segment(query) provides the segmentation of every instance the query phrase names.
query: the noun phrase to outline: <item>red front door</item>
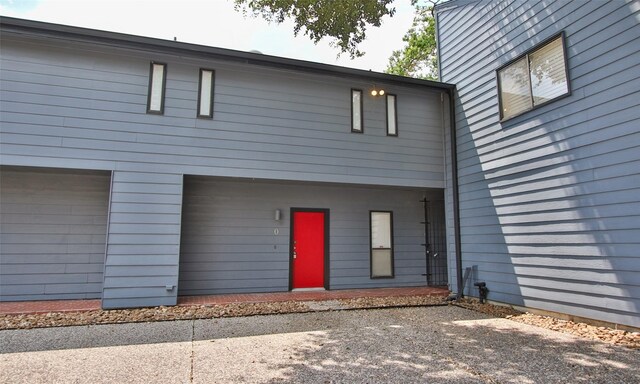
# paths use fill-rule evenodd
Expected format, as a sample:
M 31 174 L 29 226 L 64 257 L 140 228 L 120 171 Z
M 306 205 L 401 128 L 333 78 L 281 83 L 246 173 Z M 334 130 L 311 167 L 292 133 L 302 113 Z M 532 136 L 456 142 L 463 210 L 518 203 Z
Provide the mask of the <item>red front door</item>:
M 324 278 L 325 272 L 324 268 L 325 240 L 325 212 L 318 212 L 294 211 L 293 216 L 292 261 L 293 277 L 292 286 L 294 289 L 299 288 L 319 288 L 324 287 Z

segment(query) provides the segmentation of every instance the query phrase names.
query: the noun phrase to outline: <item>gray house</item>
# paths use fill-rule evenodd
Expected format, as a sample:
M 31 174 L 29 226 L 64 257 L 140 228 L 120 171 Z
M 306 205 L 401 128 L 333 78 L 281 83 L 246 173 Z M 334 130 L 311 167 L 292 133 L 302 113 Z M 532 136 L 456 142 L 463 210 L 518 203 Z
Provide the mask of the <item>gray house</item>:
M 8 18 L 1 18 L 0 125 L 0 301 L 101 298 L 104 308 L 176 304 L 178 295 L 285 291 L 302 288 L 332 289 L 446 285 L 459 294 L 467 269 L 470 273 L 463 293 L 478 296 L 474 282 L 486 282 L 490 300 L 560 315 L 640 328 L 640 7 L 637 1 L 486 1 L 452 0 L 435 7 L 442 83 L 406 78 L 263 55 Z
M 453 85 L 263 55 L 10 18 L 1 18 L 0 107 L 0 212 L 2 216 L 0 259 L 0 299 L 5 301 L 100 298 L 104 308 L 174 305 L 179 295 L 285 291 L 304 288 L 332 289 L 447 285 L 450 273 L 445 239 L 446 137 L 450 121 L 449 98 Z
M 640 328 L 640 3 L 636 1 L 481 1 L 453 0 L 436 7 L 442 81 L 456 84 L 455 119 L 457 146 L 461 248 L 463 268 L 476 266 L 474 280 L 485 281 L 490 290 L 489 298 L 501 302 Z

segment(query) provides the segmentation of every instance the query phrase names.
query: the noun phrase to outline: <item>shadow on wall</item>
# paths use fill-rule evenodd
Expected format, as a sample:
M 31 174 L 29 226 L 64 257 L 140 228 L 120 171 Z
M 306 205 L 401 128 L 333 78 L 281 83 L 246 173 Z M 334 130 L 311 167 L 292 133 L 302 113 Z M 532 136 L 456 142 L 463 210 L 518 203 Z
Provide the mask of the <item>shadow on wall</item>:
M 489 299 L 603 320 L 639 326 L 640 299 L 640 261 L 638 253 L 640 231 L 638 227 L 640 186 L 637 121 L 640 117 L 634 108 L 633 93 L 626 83 L 613 81 L 628 77 L 623 70 L 612 80 L 603 80 L 615 71 L 615 56 L 587 72 L 585 61 L 598 55 L 590 50 L 608 42 L 582 40 L 568 29 L 567 40 L 572 95 L 500 124 L 497 111 L 491 107 L 493 123 L 479 122 L 477 105 L 469 111 L 457 104 L 462 235 L 464 267 L 478 265 L 478 278 L 486 281 L 490 290 Z M 521 23 L 506 35 L 498 34 L 513 28 L 514 14 L 519 5 L 500 9 L 501 27 L 492 38 L 493 44 L 488 50 L 505 59 L 494 64 L 495 68 L 513 57 L 514 39 L 523 37 L 533 45 L 567 28 L 566 23 L 554 23 L 538 34 L 526 29 L 524 21 L 534 17 L 539 24 L 549 17 L 558 17 L 545 8 L 541 13 L 529 11 L 518 17 Z M 585 7 L 606 7 L 597 11 L 610 12 L 621 4 L 585 3 Z M 495 82 L 495 73 L 492 69 L 483 79 Z M 634 23 L 631 11 L 625 22 Z M 491 101 L 497 108 L 497 93 Z M 478 128 L 471 131 L 468 124 Z
M 481 164 L 482 159 L 474 142 L 474 134 L 470 130 L 466 112 L 463 105 L 458 104 L 456 108 L 457 114 L 458 174 L 459 179 L 460 211 L 463 272 L 468 268 L 472 268 L 472 274 L 466 283 L 464 293 L 469 296 L 478 297 L 479 293 L 474 283 L 480 281 L 485 281 L 490 290 L 489 295 L 490 300 L 510 303 L 523 306 L 519 285 L 514 278 L 515 274 L 513 266 L 505 256 L 509 253 L 502 224 Z

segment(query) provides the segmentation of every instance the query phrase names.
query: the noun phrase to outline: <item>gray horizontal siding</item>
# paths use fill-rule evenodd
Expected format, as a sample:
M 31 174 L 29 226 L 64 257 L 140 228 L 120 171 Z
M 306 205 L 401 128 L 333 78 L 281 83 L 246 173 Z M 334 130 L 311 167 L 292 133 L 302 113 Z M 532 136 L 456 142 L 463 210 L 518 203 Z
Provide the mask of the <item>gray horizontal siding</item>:
M 137 307 L 176 304 L 180 241 L 182 190 L 182 175 L 155 173 L 143 173 L 115 171 L 112 179 L 107 254 L 105 263 L 102 308 Z
M 99 172 L 11 167 L 0 167 L 0 301 L 8 301 L 100 298 L 102 290 L 109 184 L 109 172 Z
M 398 137 L 386 137 L 385 98 L 364 97 L 364 134 L 350 133 L 350 88 L 368 90 L 373 84 L 331 77 L 195 59 L 185 60 L 149 52 L 135 52 L 75 43 L 73 47 L 49 39 L 45 41 L 3 33 L 0 81 L 1 160 L 3 164 L 92 168 L 138 172 L 159 172 L 241 177 L 442 188 L 444 183 L 444 166 L 442 146 L 442 109 L 439 92 L 379 84 L 398 96 Z M 145 114 L 150 60 L 161 60 L 167 63 L 167 85 L 164 116 Z M 198 70 L 202 66 L 216 69 L 214 116 L 212 120 L 196 119 Z
M 638 91 L 637 84 L 640 77 L 638 66 L 640 30 L 637 21 L 640 10 L 631 2 L 566 1 L 558 2 L 532 1 L 493 1 L 452 4 L 438 14 L 442 80 L 456 84 L 458 91 L 456 110 L 460 183 L 462 252 L 465 266 L 478 265 L 476 279 L 488 281 L 490 299 L 640 327 L 640 258 L 637 251 L 640 247 L 640 144 Z M 499 119 L 495 69 L 560 31 L 565 31 L 572 95 L 502 123 Z
M 293 183 L 231 181 L 223 179 L 187 176 L 185 182 L 181 245 L 179 295 L 188 295 L 249 292 L 284 291 L 289 290 L 289 265 L 290 207 L 330 209 L 330 289 L 426 285 L 425 271 L 424 234 L 421 200 L 426 192 L 396 189 L 368 188 L 349 186 L 308 185 Z M 395 279 L 371 279 L 369 267 L 369 210 L 393 210 L 394 216 Z M 279 223 L 273 219 L 275 209 L 282 209 L 283 218 Z M 433 195 L 442 197 L 442 193 L 432 192 Z

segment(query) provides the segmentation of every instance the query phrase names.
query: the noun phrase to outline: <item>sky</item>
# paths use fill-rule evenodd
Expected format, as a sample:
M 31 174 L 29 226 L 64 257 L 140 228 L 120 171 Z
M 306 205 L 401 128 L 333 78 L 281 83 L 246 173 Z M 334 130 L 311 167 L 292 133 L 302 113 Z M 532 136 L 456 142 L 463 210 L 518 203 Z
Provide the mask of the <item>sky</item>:
M 382 27 L 367 29 L 367 38 L 358 48 L 367 54 L 360 58 L 350 59 L 348 53 L 338 56 L 339 50 L 329 45 L 329 39 L 323 39 L 316 45 L 308 37 L 301 34 L 295 38 L 293 32 L 293 23 L 288 21 L 282 24 L 269 23 L 261 18 L 246 16 L 235 10 L 233 0 L 0 0 L 0 15 L 89 28 L 171 40 L 175 37 L 178 41 L 246 51 L 257 50 L 265 54 L 381 72 L 385 69 L 392 51 L 403 47 L 402 37 L 412 24 L 413 10 L 409 0 L 396 0 L 393 5 L 397 12 L 392 18 L 384 17 Z

